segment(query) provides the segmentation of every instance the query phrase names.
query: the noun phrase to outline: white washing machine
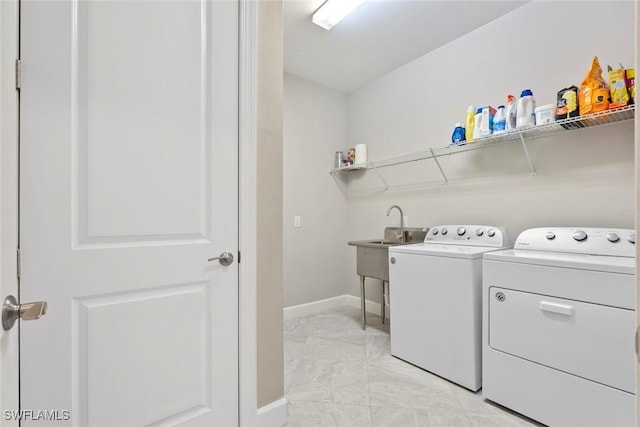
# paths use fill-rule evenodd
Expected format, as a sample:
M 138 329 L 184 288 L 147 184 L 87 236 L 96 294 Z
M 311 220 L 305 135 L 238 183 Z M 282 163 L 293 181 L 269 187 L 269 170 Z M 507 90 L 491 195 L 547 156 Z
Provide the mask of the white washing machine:
M 635 275 L 635 231 L 624 229 L 537 228 L 524 231 L 517 239 L 513 249 L 484 254 L 483 303 L 483 396 L 550 426 L 610 426 L 614 427 L 635 426 L 636 358 L 634 349 L 636 292 Z
M 481 387 L 482 283 L 482 257 L 484 253 L 507 247 L 508 241 L 505 229 L 501 227 L 470 225 L 455 226 L 454 225 L 432 227 L 426 236 L 424 243 L 389 247 L 389 283 L 391 319 L 390 325 L 391 355 L 443 377 L 474 391 Z

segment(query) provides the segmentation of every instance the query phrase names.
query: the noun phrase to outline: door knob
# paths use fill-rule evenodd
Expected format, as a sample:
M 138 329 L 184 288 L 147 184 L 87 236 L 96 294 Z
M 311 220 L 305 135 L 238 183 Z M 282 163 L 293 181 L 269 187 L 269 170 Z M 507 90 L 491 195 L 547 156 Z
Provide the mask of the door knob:
M 46 314 L 47 308 L 47 301 L 40 301 L 22 304 L 18 304 L 14 296 L 10 295 L 5 299 L 2 310 L 2 324 L 4 330 L 10 330 L 14 325 L 18 318 L 25 320 L 36 320 Z
M 228 266 L 233 263 L 234 257 L 232 253 L 227 251 L 226 251 L 222 253 L 217 257 L 213 257 L 208 259 L 209 262 L 212 261 L 218 260 L 220 264 L 224 266 Z

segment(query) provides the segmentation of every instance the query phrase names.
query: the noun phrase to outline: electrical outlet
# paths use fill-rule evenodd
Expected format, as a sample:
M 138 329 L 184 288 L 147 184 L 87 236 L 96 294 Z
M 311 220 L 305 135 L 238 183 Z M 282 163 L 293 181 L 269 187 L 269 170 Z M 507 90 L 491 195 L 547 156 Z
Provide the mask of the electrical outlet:
M 301 227 L 301 216 L 294 216 L 294 227 L 297 228 Z

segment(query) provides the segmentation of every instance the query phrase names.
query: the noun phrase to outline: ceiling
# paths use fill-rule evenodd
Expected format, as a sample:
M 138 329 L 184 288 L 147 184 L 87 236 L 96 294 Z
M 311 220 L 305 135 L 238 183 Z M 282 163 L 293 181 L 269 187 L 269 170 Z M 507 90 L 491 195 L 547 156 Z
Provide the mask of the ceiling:
M 287 72 L 337 90 L 349 92 L 457 38 L 526 3 L 526 1 L 493 1 L 371 0 L 367 1 L 329 31 L 312 23 L 311 15 L 325 0 L 283 0 L 284 37 L 284 67 Z M 495 40 L 487 40 L 491 52 Z

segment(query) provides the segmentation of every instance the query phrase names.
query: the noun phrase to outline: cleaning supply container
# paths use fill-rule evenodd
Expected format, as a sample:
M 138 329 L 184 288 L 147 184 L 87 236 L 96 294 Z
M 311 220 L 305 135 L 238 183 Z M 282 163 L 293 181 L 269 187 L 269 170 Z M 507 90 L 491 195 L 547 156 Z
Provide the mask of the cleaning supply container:
M 492 135 L 493 131 L 494 115 L 495 117 L 496 111 L 492 106 L 486 106 L 481 109 L 481 123 L 480 130 L 481 128 L 480 137 L 486 137 Z
M 457 124 L 456 122 L 455 128 L 452 135 L 452 144 L 457 145 L 463 145 L 465 140 L 465 129 L 459 121 Z
M 493 134 L 495 135 L 500 134 L 506 132 L 506 127 L 507 117 L 504 105 L 499 105 L 493 120 Z
M 473 105 L 469 106 L 467 110 L 465 123 L 466 135 L 466 140 L 470 141 L 474 138 L 473 131 L 474 131 L 475 117 L 475 109 Z
M 536 106 L 532 91 L 530 89 L 526 89 L 521 92 L 520 100 L 518 100 L 516 118 L 516 128 L 518 129 L 536 125 L 535 118 L 535 110 Z
M 551 123 L 555 122 L 555 107 L 552 103 L 535 108 L 535 117 L 536 125 L 542 125 Z
M 475 114 L 474 121 L 473 134 L 472 132 L 473 139 L 477 139 L 481 137 L 481 130 L 482 112 L 482 108 L 478 108 Z
M 506 108 L 506 131 L 516 130 L 516 124 L 517 102 L 514 95 L 507 95 L 507 100 L 508 102 Z

